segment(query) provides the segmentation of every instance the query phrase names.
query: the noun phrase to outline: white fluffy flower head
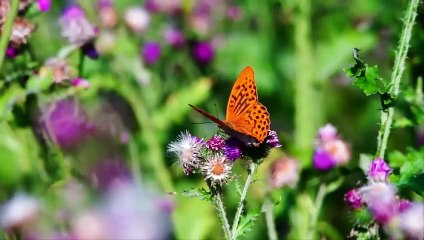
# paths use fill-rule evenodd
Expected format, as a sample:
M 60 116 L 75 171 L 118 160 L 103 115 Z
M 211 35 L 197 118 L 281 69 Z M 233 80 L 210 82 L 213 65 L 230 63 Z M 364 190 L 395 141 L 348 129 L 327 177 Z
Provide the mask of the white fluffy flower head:
M 215 184 L 221 185 L 225 184 L 229 178 L 231 172 L 232 166 L 232 162 L 231 162 L 222 154 L 215 154 L 210 156 L 209 156 L 204 163 L 201 168 L 202 172 L 204 175 L 206 180 L 210 180 L 213 185 L 217 185 Z
M 177 156 L 179 164 L 185 173 L 188 174 L 195 168 L 199 168 L 200 158 L 199 160 L 200 154 L 200 150 L 203 143 L 201 139 L 191 135 L 188 131 L 186 131 L 181 133 L 178 137 L 176 141 L 169 143 L 167 151 L 174 154 Z

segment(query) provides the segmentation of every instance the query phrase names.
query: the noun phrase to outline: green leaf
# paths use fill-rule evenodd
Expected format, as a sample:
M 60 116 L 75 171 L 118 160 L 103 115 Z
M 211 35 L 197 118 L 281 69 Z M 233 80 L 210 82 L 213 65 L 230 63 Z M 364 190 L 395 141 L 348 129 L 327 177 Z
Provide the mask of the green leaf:
M 237 231 L 237 236 L 235 236 L 236 239 L 238 235 L 239 236 L 241 236 L 252 230 L 252 228 L 257 220 L 257 219 L 260 214 L 260 212 L 258 211 L 254 211 L 250 210 L 247 214 L 241 216 L 240 222 Z
M 338 180 L 332 182 L 328 184 L 326 193 L 330 193 L 338 189 L 343 183 L 345 179 L 344 177 L 341 177 L 337 179 Z

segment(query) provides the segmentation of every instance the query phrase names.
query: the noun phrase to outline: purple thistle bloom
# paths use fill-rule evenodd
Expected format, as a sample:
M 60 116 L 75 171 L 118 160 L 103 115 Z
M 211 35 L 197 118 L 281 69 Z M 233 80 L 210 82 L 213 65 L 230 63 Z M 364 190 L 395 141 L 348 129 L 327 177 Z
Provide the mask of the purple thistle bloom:
M 93 42 L 91 41 L 82 46 L 81 49 L 85 55 L 91 59 L 95 59 L 94 60 L 99 58 L 99 55 L 95 47 Z
M 344 201 L 349 204 L 350 207 L 354 209 L 358 209 L 362 207 L 362 200 L 360 194 L 354 189 L 350 189 L 344 196 Z
M 194 50 L 193 53 L 194 57 L 198 62 L 199 63 L 203 64 L 207 64 L 213 59 L 214 55 L 214 50 L 212 46 L 209 42 L 199 42 L 194 46 Z
M 242 155 L 242 151 L 245 146 L 239 139 L 232 137 L 231 137 L 225 141 L 224 152 L 225 156 L 231 161 L 233 161 L 241 157 Z
M 315 150 L 313 156 L 313 167 L 319 170 L 323 170 L 323 171 L 332 169 L 336 165 L 330 154 L 325 151 Z
M 51 0 L 38 0 L 36 1 L 38 6 L 38 7 L 41 12 L 45 12 L 49 10 L 51 6 Z
M 373 161 L 372 162 L 368 172 L 368 177 L 374 181 L 386 181 L 391 171 L 391 169 L 388 165 L 383 159 L 378 157 Z
M 170 27 L 165 30 L 164 35 L 165 41 L 170 45 L 175 48 L 181 47 L 185 42 L 185 38 L 182 32 L 176 28 L 172 27 Z
M 94 130 L 93 126 L 87 122 L 85 117 L 78 106 L 76 102 L 68 99 L 69 100 L 62 100 L 55 103 L 45 112 L 46 116 L 43 116 L 43 124 L 47 129 L 49 133 L 57 142 L 60 146 L 65 147 L 69 147 L 73 146 L 90 133 Z
M 147 42 L 143 47 L 142 51 L 142 55 L 144 60 L 146 64 L 150 65 L 154 64 L 159 60 L 161 52 L 161 48 L 159 44 L 155 42 Z
M 15 58 L 19 53 L 18 49 L 14 48 L 9 46 L 8 48 L 7 46 L 6 52 L 6 56 L 9 58 Z
M 81 45 L 86 43 L 90 41 L 95 38 L 98 32 L 95 26 L 90 23 L 86 18 L 84 13 L 82 9 L 77 6 L 71 6 L 65 10 L 62 16 L 59 21 L 62 31 L 62 36 L 68 40 L 72 44 L 76 44 Z
M 398 208 L 399 212 L 403 212 L 408 209 L 412 206 L 412 204 L 409 200 L 403 199 L 401 199 L 397 201 Z
M 283 146 L 280 143 L 278 136 L 276 132 L 277 131 L 271 130 L 270 130 L 266 139 L 265 139 L 267 144 L 268 144 L 273 148 L 277 148 Z
M 115 183 L 120 183 L 127 182 L 131 180 L 131 175 L 130 171 L 124 164 L 121 160 L 113 159 L 109 160 L 101 161 L 95 168 L 92 174 L 93 179 L 98 185 L 101 189 L 106 190 L 110 187 L 113 187 Z
M 212 138 L 205 143 L 205 147 L 211 150 L 218 151 L 222 149 L 223 149 L 224 145 L 225 145 L 225 141 L 221 136 L 215 135 Z

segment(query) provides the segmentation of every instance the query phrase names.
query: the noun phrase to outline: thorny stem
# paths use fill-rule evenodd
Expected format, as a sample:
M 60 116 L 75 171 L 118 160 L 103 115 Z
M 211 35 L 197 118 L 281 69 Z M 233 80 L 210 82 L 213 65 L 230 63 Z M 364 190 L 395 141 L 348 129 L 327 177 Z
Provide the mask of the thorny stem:
M 276 240 L 278 239 L 274 221 L 273 208 L 272 204 L 271 199 L 270 193 L 267 193 L 265 197 L 264 207 L 266 224 L 267 226 L 268 236 L 270 240 Z
M 252 181 L 253 175 L 256 169 L 256 164 L 252 161 L 249 166 L 247 179 L 246 180 L 240 199 L 234 219 L 231 232 L 231 236 L 233 240 L 237 238 L 237 230 L 241 215 L 242 212 L 244 207 L 244 204 L 248 189 L 250 186 Z
M 12 0 L 8 16 L 3 27 L 3 30 L 0 39 L 0 71 L 2 66 L 6 54 L 6 50 L 9 42 L 13 27 L 14 20 L 18 12 L 19 0 Z
M 214 201 L 217 207 L 218 213 L 220 216 L 221 221 L 222 219 L 222 227 L 224 231 L 226 239 L 231 239 L 230 225 L 229 224 L 224 207 L 220 191 L 217 191 L 215 195 L 215 201 Z
M 417 15 L 417 10 L 420 0 L 411 0 L 407 10 L 406 15 L 404 20 L 404 24 L 398 48 L 395 59 L 393 71 L 391 77 L 391 81 L 392 87 L 390 91 L 391 96 L 395 99 L 399 93 L 399 88 L 402 74 L 405 68 L 405 61 L 407 54 L 412 33 L 412 29 Z M 390 134 L 390 129 L 392 124 L 394 113 L 394 107 L 389 107 L 387 111 L 381 111 L 381 126 L 378 135 L 378 137 L 376 157 L 384 158 L 385 153 L 387 146 L 387 141 Z
M 327 193 L 327 187 L 325 183 L 321 183 L 315 199 L 314 206 L 312 210 L 310 225 L 309 225 L 307 237 L 306 239 L 312 239 L 315 232 L 315 228 L 317 224 L 318 219 L 322 205 L 324 198 Z

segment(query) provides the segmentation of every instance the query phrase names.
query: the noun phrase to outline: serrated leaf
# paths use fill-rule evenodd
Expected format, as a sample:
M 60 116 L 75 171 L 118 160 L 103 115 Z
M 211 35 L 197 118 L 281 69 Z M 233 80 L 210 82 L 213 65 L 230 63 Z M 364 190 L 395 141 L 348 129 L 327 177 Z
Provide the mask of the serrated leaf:
M 241 217 L 240 222 L 238 226 L 237 233 L 237 234 L 238 235 L 233 237 L 237 238 L 237 236 L 240 236 L 247 233 L 247 232 L 251 231 L 251 230 L 255 223 L 257 219 L 260 214 L 260 212 L 256 211 L 249 211 L 249 212 Z
M 199 198 L 197 199 L 203 200 L 212 201 L 212 196 L 211 192 L 206 190 L 203 188 L 199 189 L 197 188 L 193 188 L 191 189 L 187 189 L 185 190 L 180 194 L 186 197 L 195 198 Z

